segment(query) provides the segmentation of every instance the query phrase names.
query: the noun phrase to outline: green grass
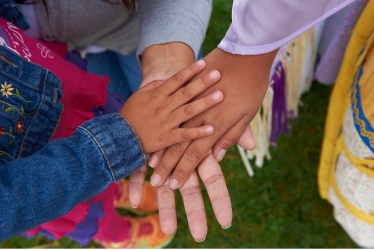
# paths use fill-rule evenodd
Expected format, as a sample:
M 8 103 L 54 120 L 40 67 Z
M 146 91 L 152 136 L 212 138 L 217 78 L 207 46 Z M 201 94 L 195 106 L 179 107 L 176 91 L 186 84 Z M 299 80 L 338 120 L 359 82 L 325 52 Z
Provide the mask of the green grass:
M 202 243 L 196 243 L 190 235 L 181 197 L 177 194 L 178 220 L 178 230 L 174 239 L 168 247 L 173 248 L 300 248 L 353 248 L 357 247 L 334 219 L 331 205 L 319 197 L 317 182 L 317 173 L 324 123 L 331 87 L 323 86 L 315 83 L 310 91 L 302 99 L 303 104 L 296 122 L 292 123 L 292 132 L 288 135 L 282 135 L 277 142 L 279 147 L 271 149 L 272 161 L 266 161 L 261 169 L 254 167 L 255 177 L 249 178 L 236 147 L 229 150 L 221 165 L 224 173 L 231 197 L 234 215 L 232 227 L 224 231 L 217 222 L 215 218 L 205 190 L 203 192 L 207 210 L 208 224 L 208 232 L 207 239 Z M 231 7 L 231 1 L 225 0 L 214 0 L 214 10 L 204 46 L 205 53 L 215 48 L 225 33 L 230 23 Z M 63 239 L 59 241 L 49 241 L 41 235 L 31 240 L 14 237 L 0 244 L 1 248 L 28 248 L 36 246 L 40 248 L 44 247 L 59 248 L 77 248 L 81 246 L 68 239 Z M 100 248 L 98 244 L 92 243 L 86 248 Z
M 266 162 L 262 168 L 254 167 L 255 177 L 249 178 L 236 147 L 230 150 L 221 165 L 224 173 L 231 197 L 234 215 L 232 227 L 227 230 L 221 229 L 214 216 L 210 205 L 207 201 L 207 210 L 209 229 L 206 241 L 202 243 L 196 243 L 189 234 L 185 216 L 182 210 L 178 212 L 179 223 L 178 232 L 170 247 L 217 248 L 225 247 L 234 248 L 353 248 L 357 246 L 334 219 L 332 207 L 327 201 L 321 199 L 318 193 L 317 178 L 317 171 L 323 133 L 324 120 L 331 88 L 315 83 L 310 91 L 302 99 L 303 104 L 297 122 L 292 123 L 292 131 L 290 135 L 282 135 L 277 142 L 279 147 L 271 149 L 272 160 Z M 209 199 L 204 192 L 205 201 Z M 178 206 L 182 206 L 180 197 Z

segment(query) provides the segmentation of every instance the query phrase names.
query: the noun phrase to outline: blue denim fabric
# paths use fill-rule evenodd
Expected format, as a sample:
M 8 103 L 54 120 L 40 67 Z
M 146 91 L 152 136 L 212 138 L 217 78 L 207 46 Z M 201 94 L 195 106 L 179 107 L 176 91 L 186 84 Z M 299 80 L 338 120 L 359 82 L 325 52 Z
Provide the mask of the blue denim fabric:
M 23 30 L 26 30 L 30 28 L 30 27 L 27 21 L 24 17 L 21 10 L 20 9 L 17 5 L 15 1 L 11 0 L 0 0 L 0 17 L 4 18 L 4 19 L 13 23 L 17 26 Z
M 59 100 L 62 96 L 60 80 L 50 72 L 34 64 L 28 62 L 16 54 L 1 46 L 0 47 L 0 89 L 4 89 L 5 85 L 11 85 L 11 95 L 5 95 L 0 91 L 0 166 L 10 161 L 20 157 L 26 157 L 37 151 L 47 144 L 54 132 L 59 120 L 63 107 Z
M 66 214 L 77 204 L 90 198 L 101 192 L 110 184 L 126 176 L 146 163 L 146 159 L 139 140 L 131 127 L 123 117 L 116 113 L 105 115 L 86 122 L 80 126 L 72 137 L 55 140 L 47 144 L 58 123 L 62 105 L 59 100 L 61 96 L 61 88 L 59 79 L 47 70 L 26 61 L 17 55 L 0 46 L 0 84 L 0 88 L 4 88 L 5 82 L 12 85 L 13 90 L 8 89 L 13 95 L 3 95 L 0 91 L 0 149 L 3 153 L 0 162 L 0 242 L 6 239 Z M 17 132 L 17 125 L 21 119 L 24 123 Z

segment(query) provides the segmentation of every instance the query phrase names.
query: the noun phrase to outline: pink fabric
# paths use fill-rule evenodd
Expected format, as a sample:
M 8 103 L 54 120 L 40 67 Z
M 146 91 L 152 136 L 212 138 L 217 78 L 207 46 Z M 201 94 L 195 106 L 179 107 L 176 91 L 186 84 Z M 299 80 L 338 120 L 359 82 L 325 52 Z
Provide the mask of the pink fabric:
M 93 238 L 93 239 L 105 241 L 116 242 L 121 242 L 131 237 L 132 232 L 131 223 L 128 219 L 125 219 L 117 213 L 113 205 L 114 197 L 118 196 L 118 188 L 116 184 L 111 184 L 104 192 L 94 197 L 89 201 L 96 201 L 104 202 L 104 207 L 103 205 L 105 216 L 101 219 L 99 219 L 99 226 L 97 234 Z
M 64 94 L 61 100 L 64 105 L 64 110 L 61 117 L 59 125 L 54 135 L 53 139 L 66 137 L 72 135 L 77 127 L 84 122 L 94 117 L 93 108 L 102 105 L 106 102 L 106 85 L 109 81 L 109 77 L 103 77 L 92 74 L 80 69 L 70 62 L 61 57 L 66 55 L 67 51 L 67 45 L 56 43 L 48 43 L 36 40 L 25 35 L 22 30 L 17 27 L 13 24 L 0 18 L 0 29 L 1 27 L 0 37 L 2 37 L 1 45 L 7 47 L 27 60 L 37 64 L 51 71 L 61 80 Z
M 61 100 L 64 105 L 64 109 L 53 139 L 71 136 L 79 125 L 95 116 L 92 111 L 94 107 L 102 105 L 106 102 L 106 85 L 109 81 L 108 77 L 97 76 L 80 69 L 65 59 L 67 48 L 67 44 L 41 42 L 25 35 L 22 30 L 12 24 L 0 18 L 0 45 L 12 50 L 28 61 L 38 64 L 54 73 L 61 80 L 64 94 Z M 122 219 L 113 206 L 114 197 L 118 194 L 118 189 L 114 183 L 109 188 L 89 201 L 99 202 L 103 203 L 104 216 L 102 219 L 96 218 L 99 222 L 96 231 L 95 239 L 116 242 L 122 241 L 131 235 L 131 226 L 130 221 Z M 79 204 L 73 208 L 70 212 L 63 216 L 26 232 L 25 234 L 29 236 L 33 236 L 40 231 L 45 230 L 52 234 L 54 238 L 59 239 L 67 234 L 72 232 L 76 229 L 76 225 L 84 221 L 89 211 L 90 204 L 88 201 Z
M 260 54 L 266 53 L 275 50 L 279 48 L 315 25 L 326 18 L 343 8 L 356 0 L 311 0 L 307 1 L 297 0 L 234 0 L 232 15 L 232 23 L 225 36 L 218 47 L 230 53 L 243 55 Z

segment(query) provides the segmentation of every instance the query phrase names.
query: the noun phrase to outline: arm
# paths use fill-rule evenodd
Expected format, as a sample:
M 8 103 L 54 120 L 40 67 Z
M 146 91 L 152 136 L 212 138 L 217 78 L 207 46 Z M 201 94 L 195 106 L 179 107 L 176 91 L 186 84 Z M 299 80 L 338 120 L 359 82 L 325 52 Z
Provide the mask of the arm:
M 110 184 L 126 176 L 146 162 L 142 149 L 129 124 L 118 114 L 111 114 L 87 122 L 78 128 L 73 136 L 65 139 L 55 140 L 30 157 L 18 159 L 10 162 L 0 168 L 0 204 L 1 208 L 0 219 L 0 241 L 63 215 L 68 212 L 77 204 L 92 197 L 101 192 Z M 122 145 L 121 147 L 112 147 L 113 144 Z M 129 144 L 122 144 L 126 140 Z M 109 128 L 104 125 L 111 124 Z
M 0 241 L 4 240 L 12 235 L 17 234 L 67 213 L 78 203 L 92 197 L 102 191 L 110 184 L 126 176 L 146 163 L 144 154 L 159 150 L 177 142 L 212 134 L 215 129 L 211 126 L 204 126 L 190 129 L 178 128 L 180 123 L 209 108 L 221 101 L 223 97 L 222 93 L 218 91 L 208 97 L 189 103 L 194 97 L 216 82 L 219 78 L 219 72 L 216 71 L 190 84 L 186 87 L 181 87 L 205 67 L 204 61 L 199 61 L 182 71 L 175 77 L 168 80 L 160 86 L 161 82 L 154 82 L 133 95 L 121 109 L 120 114 L 110 114 L 96 118 L 81 125 L 73 137 L 57 140 L 47 145 L 35 154 L 27 158 L 14 160 L 0 168 L 0 208 L 2 212 L 0 216 Z
M 187 143 L 174 145 L 167 150 L 150 180 L 158 180 L 156 184 L 162 184 L 171 172 L 175 168 L 170 180 L 170 187 L 173 189 L 180 188 L 192 171 L 204 157 L 210 148 L 214 145 L 213 152 L 217 160 L 221 159 L 223 152 L 217 148 L 226 149 L 235 144 L 239 137 L 258 111 L 267 89 L 270 69 L 278 47 L 289 41 L 308 28 L 344 7 L 355 0 L 332 0 L 328 1 L 322 0 L 312 1 L 307 3 L 289 0 L 275 1 L 270 4 L 266 1 L 257 1 L 235 0 L 233 8 L 233 23 L 219 47 L 208 55 L 205 59 L 210 67 L 214 67 L 221 70 L 222 78 L 218 85 L 225 95 L 225 102 L 208 112 L 187 122 L 183 126 L 188 126 L 210 122 L 220 129 L 212 136 Z M 214 89 L 208 89 L 205 94 L 209 93 Z

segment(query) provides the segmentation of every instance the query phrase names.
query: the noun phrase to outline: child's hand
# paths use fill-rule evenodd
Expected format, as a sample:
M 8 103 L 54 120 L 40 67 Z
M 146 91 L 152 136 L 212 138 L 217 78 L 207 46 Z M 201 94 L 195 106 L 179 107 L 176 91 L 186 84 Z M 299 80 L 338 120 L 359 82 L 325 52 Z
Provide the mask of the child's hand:
M 223 93 L 218 90 L 205 97 L 190 103 L 187 103 L 201 93 L 220 79 L 220 72 L 213 70 L 202 78 L 194 81 L 185 86 L 187 82 L 204 69 L 206 65 L 204 61 L 200 60 L 183 70 L 179 72 L 164 82 L 162 81 L 156 81 L 152 82 L 132 95 L 127 101 L 121 109 L 119 113 L 126 118 L 137 134 L 143 147 L 144 152 L 149 153 L 154 152 L 174 144 L 210 135 L 214 132 L 214 128 L 210 124 L 195 128 L 178 128 L 180 124 L 205 111 L 223 100 Z

